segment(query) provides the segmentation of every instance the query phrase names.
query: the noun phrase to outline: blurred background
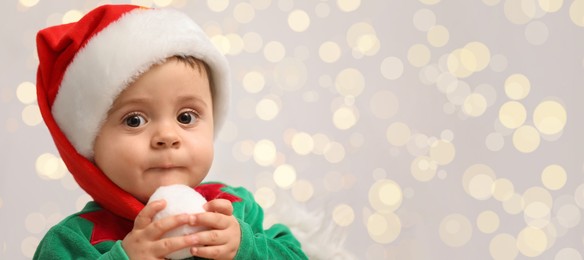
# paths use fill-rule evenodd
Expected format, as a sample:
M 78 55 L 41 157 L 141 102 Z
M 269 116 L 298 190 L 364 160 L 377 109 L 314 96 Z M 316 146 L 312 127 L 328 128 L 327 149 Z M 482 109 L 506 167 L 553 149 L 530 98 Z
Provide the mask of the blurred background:
M 159 0 L 151 1 L 115 1 L 149 6 L 180 9 L 197 21 L 231 62 L 233 93 L 229 118 L 216 142 L 216 158 L 209 179 L 249 188 L 267 212 L 267 224 L 277 221 L 287 212 L 302 210 L 312 213 L 324 225 L 330 225 L 347 240 L 333 240 L 356 259 L 534 259 L 576 260 L 584 258 L 584 121 L 584 0 L 324 0 L 304 1 L 282 0 L 196 0 Z M 46 26 L 75 21 L 94 7 L 114 1 L 9 0 L 0 2 L 0 259 L 29 259 L 48 228 L 79 209 L 90 199 L 73 180 L 61 160 L 36 106 L 35 79 L 37 63 L 35 33 Z

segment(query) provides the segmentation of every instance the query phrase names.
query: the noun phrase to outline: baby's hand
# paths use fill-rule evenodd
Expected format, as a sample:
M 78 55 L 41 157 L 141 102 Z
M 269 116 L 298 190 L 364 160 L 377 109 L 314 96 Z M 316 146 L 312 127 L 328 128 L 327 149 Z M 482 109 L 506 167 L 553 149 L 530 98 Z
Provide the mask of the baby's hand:
M 138 215 L 135 220 L 133 230 L 125 236 L 122 242 L 122 246 L 130 259 L 164 259 L 165 256 L 175 251 L 195 245 L 195 241 L 193 235 L 165 238 L 161 238 L 165 233 L 175 228 L 185 224 L 192 224 L 193 215 L 182 214 L 161 219 L 156 221 L 152 221 L 154 215 L 163 209 L 166 205 L 164 199 L 147 204 L 145 207 Z
M 191 223 L 197 226 L 203 226 L 208 228 L 208 230 L 198 232 L 193 236 L 197 246 L 191 249 L 192 254 L 203 258 L 220 259 L 233 259 L 237 252 L 240 244 L 241 234 L 239 223 L 233 215 L 233 207 L 230 201 L 223 199 L 216 199 L 208 202 L 203 206 L 207 212 L 197 214 L 195 220 Z

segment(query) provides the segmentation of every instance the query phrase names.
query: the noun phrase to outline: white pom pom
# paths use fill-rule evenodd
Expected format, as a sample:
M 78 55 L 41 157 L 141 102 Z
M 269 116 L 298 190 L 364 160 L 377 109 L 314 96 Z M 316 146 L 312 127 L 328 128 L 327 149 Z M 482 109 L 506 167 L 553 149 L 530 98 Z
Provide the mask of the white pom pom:
M 185 185 L 177 184 L 175 185 L 163 186 L 158 188 L 150 198 L 149 202 L 162 199 L 166 200 L 166 207 L 155 215 L 153 219 L 155 221 L 166 217 L 185 213 L 188 214 L 192 214 L 204 212 L 203 205 L 207 202 L 204 197 L 192 188 Z M 198 232 L 204 230 L 204 227 L 196 227 L 188 225 L 183 225 L 166 233 L 163 237 L 171 237 L 182 236 Z M 171 259 L 182 259 L 191 257 L 190 248 L 185 248 L 167 255 L 166 258 Z

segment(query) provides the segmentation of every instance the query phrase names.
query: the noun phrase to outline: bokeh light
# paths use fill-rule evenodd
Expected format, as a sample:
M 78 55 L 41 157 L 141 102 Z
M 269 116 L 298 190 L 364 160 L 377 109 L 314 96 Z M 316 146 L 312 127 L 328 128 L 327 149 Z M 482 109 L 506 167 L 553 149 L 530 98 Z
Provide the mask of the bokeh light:
M 294 10 L 289 14 L 288 19 L 288 24 L 293 31 L 297 32 L 301 32 L 306 31 L 310 24 L 310 18 L 306 12 L 302 10 Z
M 451 247 L 460 247 L 468 243 L 472 236 L 472 226 L 470 222 L 464 215 L 458 214 L 452 214 L 447 216 L 441 221 L 439 230 L 439 234 L 442 241 L 447 245 Z
M 566 183 L 567 179 L 567 174 L 565 170 L 561 165 L 553 164 L 546 167 L 543 171 L 541 177 L 542 182 L 545 187 L 551 190 L 558 190 L 564 187 Z
M 551 135 L 559 133 L 563 130 L 567 121 L 567 114 L 565 108 L 561 104 L 555 101 L 550 100 L 544 101 L 538 104 L 533 113 L 533 121 L 536 128 L 543 134 L 547 135 Z

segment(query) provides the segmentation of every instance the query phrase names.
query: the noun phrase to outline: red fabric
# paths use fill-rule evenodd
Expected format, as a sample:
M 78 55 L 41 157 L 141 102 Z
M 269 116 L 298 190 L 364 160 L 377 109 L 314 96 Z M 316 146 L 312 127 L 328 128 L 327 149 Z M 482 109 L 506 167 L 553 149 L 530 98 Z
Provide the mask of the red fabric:
M 90 221 L 94 224 L 91 235 L 90 242 L 93 245 L 106 241 L 112 241 L 123 240 L 128 233 L 132 230 L 133 226 L 133 222 L 115 215 L 108 211 L 103 209 L 97 211 L 86 213 L 79 216 Z
M 93 226 L 90 242 L 93 245 L 106 241 L 110 241 L 123 240 L 126 235 L 133 229 L 133 221 L 131 221 L 111 213 L 107 210 L 102 209 L 97 211 L 81 214 L 80 217 L 88 220 L 93 223 L 94 227 Z M 218 184 L 212 183 L 208 184 L 203 184 L 193 188 L 202 195 L 208 201 L 215 199 L 226 199 L 232 202 L 237 202 L 242 201 L 242 199 L 234 195 L 224 192 L 221 189 L 226 185 L 217 183 Z
M 216 183 L 211 183 L 207 184 L 203 184 L 196 187 L 195 186 L 195 190 L 199 193 L 208 201 L 215 199 L 224 199 L 228 200 L 233 203 L 233 202 L 237 202 L 242 201 L 242 199 L 238 197 L 228 193 L 222 191 L 221 189 L 226 186 L 224 184 Z
M 52 136 L 62 158 L 67 167 L 79 185 L 98 203 L 115 214 L 129 220 L 134 220 L 139 211 L 143 208 L 143 204 L 109 180 L 96 166 L 76 151 L 55 121 L 51 112 L 53 103 L 59 90 L 64 73 L 78 51 L 95 35 L 112 22 L 120 18 L 123 14 L 140 7 L 129 5 L 105 5 L 93 10 L 76 23 L 53 26 L 40 31 L 37 36 L 37 49 L 40 63 L 37 73 L 37 97 L 40 110 L 44 120 Z

